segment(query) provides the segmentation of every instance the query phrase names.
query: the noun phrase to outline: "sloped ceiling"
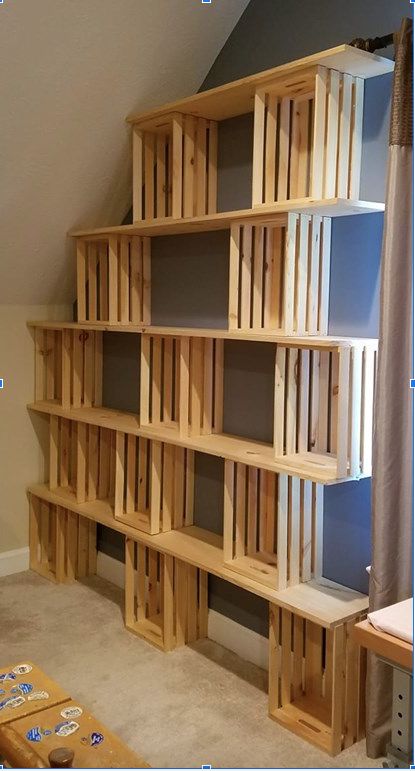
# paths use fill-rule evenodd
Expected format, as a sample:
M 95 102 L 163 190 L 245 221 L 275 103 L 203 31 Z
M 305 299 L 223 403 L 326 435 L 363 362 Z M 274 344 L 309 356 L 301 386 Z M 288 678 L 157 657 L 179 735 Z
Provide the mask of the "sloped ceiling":
M 201 0 L 5 0 L 0 6 L 1 119 L 0 148 L 0 249 L 0 304 L 54 303 L 72 301 L 74 297 L 74 272 L 73 243 L 64 235 L 73 227 L 120 223 L 128 210 L 131 198 L 130 133 L 124 119 L 128 113 L 192 93 L 198 90 L 209 69 L 250 0 L 212 0 L 212 4 L 202 4 Z

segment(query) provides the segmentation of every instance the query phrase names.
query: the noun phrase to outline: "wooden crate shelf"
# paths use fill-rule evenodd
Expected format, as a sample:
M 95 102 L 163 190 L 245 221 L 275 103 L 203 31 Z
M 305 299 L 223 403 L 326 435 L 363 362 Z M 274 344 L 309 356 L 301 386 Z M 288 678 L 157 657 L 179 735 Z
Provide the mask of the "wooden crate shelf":
M 312 576 L 321 576 L 322 566 L 323 488 L 311 482 L 282 474 L 277 474 L 225 460 L 224 532 L 224 554 L 225 564 L 232 569 L 272 588 L 281 589 L 311 580 Z
M 269 691 L 269 716 L 296 734 L 326 751 L 333 756 L 364 737 L 364 720 L 365 660 L 364 651 L 353 641 L 352 632 L 354 624 L 361 619 L 360 615 L 327 631 L 315 623 L 270 604 Z
M 363 114 L 364 80 L 336 70 L 319 66 L 304 73 L 291 93 L 282 94 L 279 79 L 257 89 L 255 96 L 254 152 L 253 161 L 253 206 L 300 198 L 331 199 L 335 197 L 359 199 Z
M 133 221 L 159 219 L 170 217 L 175 219 L 215 213 L 217 206 L 217 122 L 189 114 L 173 113 L 164 117 L 162 121 L 146 121 L 144 127 L 138 121 L 134 126 L 133 137 Z
M 157 441 L 153 441 L 116 431 L 115 505 L 114 512 L 115 518 L 145 532 L 153 534 L 193 523 L 194 451 Z
M 102 524 L 125 535 L 131 539 L 159 552 L 179 559 L 227 581 L 303 617 L 319 624 L 325 628 L 330 628 L 365 612 L 368 606 L 368 599 L 365 595 L 337 584 L 318 579 L 296 585 L 282 590 L 272 589 L 248 576 L 238 573 L 223 563 L 223 540 L 220 536 L 195 526 L 190 526 L 153 535 L 140 531 L 114 518 L 111 508 L 107 502 L 99 500 L 78 504 L 74 495 L 70 495 L 67 490 L 50 491 L 48 485 L 30 485 L 29 494 L 48 502 L 74 512 L 82 517 Z
M 131 116 L 127 119 L 131 124 L 139 123 L 144 126 L 147 121 L 159 120 L 174 112 L 198 115 L 218 121 L 251 112 L 255 93 L 258 88 L 272 82 L 279 80 L 283 89 L 286 83 L 289 88 L 299 75 L 313 67 L 323 66 L 356 77 L 366 79 L 394 71 L 394 64 L 392 60 L 361 50 L 346 44 L 338 46 L 237 80 L 209 90 L 203 91 L 176 101 Z
M 207 636 L 207 573 L 172 557 L 158 552 L 127 537 L 126 542 L 126 565 L 125 622 L 127 628 L 157 646 L 167 651 Z
M 60 405 L 65 408 L 97 406 L 102 403 L 102 333 L 98 331 L 89 331 L 72 328 L 65 328 L 54 330 L 38 327 L 34 329 L 35 345 L 35 399 L 49 401 Z
M 271 343 L 284 345 L 290 347 L 304 348 L 312 350 L 339 347 L 352 347 L 356 345 L 377 345 L 377 339 L 370 338 L 322 335 L 292 335 L 288 336 L 283 332 L 264 329 L 249 329 L 245 330 L 237 329 L 182 327 L 173 327 L 146 325 L 127 325 L 80 322 L 29 321 L 26 326 L 35 329 L 54 330 L 58 331 L 64 329 L 91 331 L 123 332 L 133 334 L 145 334 L 164 337 L 194 337 Z
M 195 436 L 181 436 L 178 430 L 161 424 L 157 426 L 140 426 L 139 417 L 131 413 L 125 413 L 106 408 L 92 408 L 64 409 L 55 403 L 47 401 L 40 401 L 28 405 L 28 409 L 44 414 L 52 414 L 75 421 L 96 425 L 114 430 L 187 448 L 271 471 L 275 473 L 285 473 L 322 484 L 331 484 L 347 481 L 350 477 L 337 477 L 337 460 L 328 453 L 297 453 L 296 455 L 275 457 L 272 445 L 223 434 L 215 434 Z
M 80 421 L 74 421 L 50 414 L 49 474 L 49 490 L 58 492 L 62 491 L 79 503 L 99 500 L 107 505 L 115 518 L 145 532 L 152 534 L 193 523 L 194 451 Z
M 77 239 L 77 311 L 78 321 L 102 322 L 126 324 L 145 324 L 150 322 L 150 277 L 151 271 L 150 240 L 145 237 L 115 234 L 98 240 L 85 238 Z
M 331 224 L 331 219 L 308 215 L 288 214 L 287 227 L 273 226 L 232 225 L 231 232 L 229 293 L 229 326 L 230 330 L 275 331 L 285 335 L 326 335 L 328 327 Z
M 177 220 L 170 218 L 164 218 L 157 220 L 142 220 L 129 225 L 104 226 L 96 228 L 86 228 L 70 231 L 69 236 L 91 240 L 99 240 L 104 236 L 108 237 L 115 234 L 133 236 L 152 237 L 193 233 L 199 233 L 229 229 L 238 222 L 255 225 L 286 225 L 288 213 L 293 213 L 313 215 L 325 217 L 340 217 L 383 212 L 385 208 L 384 203 L 339 198 L 319 199 L 310 197 L 280 202 L 276 202 L 270 205 L 266 204 L 252 208 L 183 218 Z
M 55 582 L 67 582 L 96 572 L 96 527 L 98 523 L 121 533 L 125 539 L 125 627 L 165 652 L 207 636 L 209 573 L 270 602 L 269 672 L 269 714 L 275 721 L 334 756 L 364 734 L 365 658 L 351 637 L 352 626 L 366 614 L 368 597 L 323 578 L 323 485 L 370 476 L 373 409 L 376 384 L 377 341 L 328 337 L 331 217 L 382 212 L 384 203 L 359 201 L 360 188 L 364 79 L 392 71 L 394 63 L 346 45 L 338 47 L 132 117 L 133 147 L 133 224 L 77 230 L 77 322 L 32 322 L 35 347 L 35 401 L 29 408 L 50 416 L 49 483 L 30 487 L 30 567 Z M 158 327 L 151 324 L 151 237 L 214 231 L 230 230 L 228 329 Z M 274 356 L 272 438 L 268 443 L 226 434 L 229 384 L 227 353 L 237 340 L 272 344 Z M 218 122 L 254 112 L 252 208 L 218 213 Z M 103 331 L 122 331 L 139 335 L 139 414 L 103 407 Z M 223 535 L 197 526 L 199 488 L 195 483 L 195 452 L 210 454 L 224 460 Z M 233 388 L 247 391 L 242 374 Z
M 29 538 L 30 548 L 30 568 L 44 577 L 58 583 L 67 583 L 96 573 L 96 522 L 81 517 L 76 513 L 30 493 L 29 497 L 30 513 L 29 520 L 30 534 Z

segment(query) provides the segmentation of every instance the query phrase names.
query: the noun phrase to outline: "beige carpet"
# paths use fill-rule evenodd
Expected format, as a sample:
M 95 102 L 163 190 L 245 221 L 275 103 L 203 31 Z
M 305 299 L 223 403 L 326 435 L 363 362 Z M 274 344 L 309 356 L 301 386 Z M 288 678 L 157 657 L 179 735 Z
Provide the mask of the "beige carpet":
M 381 763 L 367 759 L 363 741 L 332 759 L 277 725 L 267 717 L 266 673 L 207 639 L 165 655 L 123 628 L 121 591 L 98 578 L 69 586 L 55 585 L 30 572 L 0 579 L 0 667 L 19 660 L 31 659 L 95 714 L 154 767 L 200 767 L 203 763 L 217 767 L 310 767 L 314 768 L 379 767 Z

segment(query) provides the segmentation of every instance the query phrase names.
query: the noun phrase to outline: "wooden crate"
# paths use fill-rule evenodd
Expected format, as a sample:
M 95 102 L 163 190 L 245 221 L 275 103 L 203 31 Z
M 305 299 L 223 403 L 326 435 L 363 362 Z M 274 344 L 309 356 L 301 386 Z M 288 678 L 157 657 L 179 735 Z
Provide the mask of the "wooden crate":
M 255 104 L 253 167 L 253 206 L 292 199 L 312 198 L 317 199 L 348 198 L 359 199 L 362 140 L 364 81 L 360 78 L 319 66 L 304 71 L 290 82 L 282 83 L 280 79 L 260 87 L 256 92 Z
M 140 409 L 140 425 L 160 425 L 180 431 L 180 435 L 214 433 L 221 429 L 222 422 L 223 354 L 223 340 L 164 336 L 142 334 L 141 346 Z
M 276 346 L 275 371 L 274 436 L 274 450 L 276 458 L 283 456 L 290 462 L 291 457 L 298 467 L 302 458 L 314 460 L 316 464 L 335 463 L 337 478 L 367 476 L 371 474 L 371 452 L 376 364 L 376 343 L 342 345 L 329 350 L 313 350 Z
M 167 217 L 180 218 L 215 213 L 217 209 L 217 122 L 200 117 L 173 113 L 163 117 L 162 121 L 156 120 L 135 124 L 133 129 L 133 221 L 158 219 Z
M 181 343 L 180 378 L 180 403 L 179 426 L 180 432 L 183 436 L 190 435 L 196 436 L 222 432 L 223 422 L 223 393 L 224 341 L 220 339 L 194 338 L 182 338 Z
M 65 408 L 87 406 L 100 406 L 102 402 L 102 332 L 73 329 L 49 330 L 51 329 L 35 328 L 35 401 L 55 401 Z
M 78 504 L 98 499 L 107 500 L 114 506 L 115 474 L 115 432 L 97 426 L 70 420 L 51 415 L 50 420 L 49 483 L 50 490 L 60 489 L 73 494 Z
M 165 554 L 161 554 L 127 537 L 126 542 L 125 622 L 127 628 L 165 651 L 169 651 L 177 647 L 194 641 L 207 635 L 207 573 Z
M 229 329 L 252 330 L 267 330 L 287 334 L 305 335 L 327 334 L 328 325 L 330 262 L 331 219 L 318 216 L 288 214 L 288 226 L 258 226 L 234 224 L 231 229 L 229 296 Z
M 358 616 L 331 629 L 325 629 L 317 624 L 270 604 L 269 679 L 269 713 L 272 718 L 291 731 L 334 756 L 344 749 L 363 738 L 365 722 L 364 707 L 365 673 L 365 653 L 354 641 L 352 634 L 353 625 L 362 617 Z
M 30 511 L 29 515 L 30 535 L 30 568 L 46 578 L 59 583 L 70 582 L 78 578 L 82 578 L 96 573 L 96 523 L 85 519 L 70 511 L 30 495 L 29 499 Z
M 152 534 L 192 524 L 193 520 L 194 478 L 194 451 L 156 441 L 148 440 L 116 431 L 115 504 L 115 518 L 142 531 Z
M 141 339 L 140 397 L 140 425 L 158 425 L 162 424 L 166 427 L 177 428 L 179 421 L 179 414 L 181 366 L 181 347 L 184 341 L 173 337 L 142 334 Z
M 103 322 L 113 324 L 150 324 L 151 288 L 151 267 L 150 238 L 117 234 L 91 240 L 81 238 L 77 240 L 77 311 L 78 321 Z
M 271 588 L 281 590 L 299 583 L 309 581 L 312 577 L 321 575 L 323 512 L 323 486 L 283 474 L 278 474 L 226 460 L 225 467 L 224 516 L 224 561 L 228 567 Z

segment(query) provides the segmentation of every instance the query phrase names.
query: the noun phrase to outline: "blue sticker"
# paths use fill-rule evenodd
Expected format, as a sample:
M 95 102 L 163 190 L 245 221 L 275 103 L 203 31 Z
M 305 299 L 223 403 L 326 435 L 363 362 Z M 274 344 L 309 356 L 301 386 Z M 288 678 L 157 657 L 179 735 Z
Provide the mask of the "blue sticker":
M 27 694 L 31 693 L 33 689 L 33 685 L 32 685 L 28 683 L 22 683 L 17 686 L 17 687 L 20 691 L 23 694 Z
M 19 689 L 18 686 L 14 686 L 13 688 L 12 686 L 10 693 L 14 694 L 18 693 Z
M 93 732 L 91 735 L 91 745 L 92 747 L 97 746 L 103 742 L 104 738 L 104 737 L 101 733 L 97 732 Z
M 26 737 L 28 741 L 35 742 L 40 742 L 42 738 L 42 735 L 39 727 L 38 726 L 31 729 L 26 733 Z
M 0 695 L 2 695 L 6 693 L 7 692 L 3 689 L 0 689 Z
M 8 673 L 0 674 L 0 682 L 3 682 L 7 680 L 15 680 L 17 675 L 12 672 L 10 672 Z
M 52 734 L 52 731 L 48 729 L 44 730 L 42 732 L 44 736 L 48 736 Z

